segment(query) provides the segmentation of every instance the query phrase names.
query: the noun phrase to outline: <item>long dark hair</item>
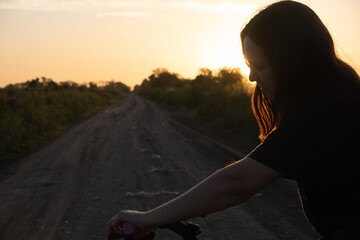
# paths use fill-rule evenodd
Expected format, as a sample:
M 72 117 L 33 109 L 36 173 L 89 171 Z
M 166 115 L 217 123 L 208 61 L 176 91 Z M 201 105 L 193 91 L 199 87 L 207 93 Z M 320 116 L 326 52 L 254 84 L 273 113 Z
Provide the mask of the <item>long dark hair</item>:
M 243 44 L 246 36 L 250 37 L 256 44 L 262 48 L 265 56 L 270 63 L 277 84 L 274 99 L 270 102 L 257 85 L 252 96 L 252 107 L 260 129 L 260 139 L 262 140 L 277 127 L 281 120 L 295 104 L 308 94 L 320 90 L 325 91 L 349 102 L 360 101 L 360 77 L 353 68 L 338 57 L 336 53 L 332 37 L 327 29 L 315 12 L 305 5 L 294 1 L 282 1 L 270 5 L 258 13 L 246 24 L 241 33 L 241 40 Z

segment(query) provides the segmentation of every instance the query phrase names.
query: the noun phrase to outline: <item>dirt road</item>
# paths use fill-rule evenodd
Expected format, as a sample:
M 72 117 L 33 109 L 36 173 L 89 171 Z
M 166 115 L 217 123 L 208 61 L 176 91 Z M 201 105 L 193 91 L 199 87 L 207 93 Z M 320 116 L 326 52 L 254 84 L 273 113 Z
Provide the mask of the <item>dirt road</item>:
M 30 239 L 106 239 L 106 228 L 109 218 L 121 209 L 147 210 L 182 193 L 217 169 L 239 158 L 238 153 L 239 149 L 230 149 L 215 142 L 210 138 L 197 133 L 172 119 L 167 112 L 161 110 L 152 103 L 135 95 L 130 95 L 122 101 L 113 105 L 102 112 L 80 123 L 41 149 L 33 153 L 18 163 L 5 170 L 1 170 L 0 183 L 0 240 Z M 300 239 L 316 239 L 317 236 L 306 221 L 302 214 L 294 183 L 283 180 L 279 180 L 244 204 L 203 218 L 191 219 L 201 225 L 203 232 L 200 239 Z M 181 239 L 167 230 L 157 230 L 158 239 Z

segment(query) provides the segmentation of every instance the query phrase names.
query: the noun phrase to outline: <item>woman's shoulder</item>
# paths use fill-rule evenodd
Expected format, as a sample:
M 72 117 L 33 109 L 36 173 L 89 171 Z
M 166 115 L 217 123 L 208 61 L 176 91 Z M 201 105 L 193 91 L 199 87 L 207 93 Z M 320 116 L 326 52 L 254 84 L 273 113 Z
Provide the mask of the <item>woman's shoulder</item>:
M 344 99 L 334 94 L 324 91 L 316 91 L 318 92 L 313 92 L 305 96 L 303 99 L 299 100 L 289 112 L 289 113 L 301 111 L 306 112 L 312 112 L 313 114 L 316 112 L 322 113 L 326 113 L 330 112 L 334 114 L 337 112 L 350 111 L 350 112 L 359 113 L 360 107 L 360 98 L 358 102 L 345 100 Z
M 352 124 L 360 121 L 360 106 L 359 102 L 352 102 L 346 101 L 333 94 L 328 93 L 324 91 L 319 91 L 314 93 L 309 94 L 291 108 L 281 121 L 279 125 L 280 129 L 282 125 L 305 124 L 308 126 L 322 125 L 326 126 L 330 126 L 338 124 L 343 124 L 347 123 L 351 125 Z

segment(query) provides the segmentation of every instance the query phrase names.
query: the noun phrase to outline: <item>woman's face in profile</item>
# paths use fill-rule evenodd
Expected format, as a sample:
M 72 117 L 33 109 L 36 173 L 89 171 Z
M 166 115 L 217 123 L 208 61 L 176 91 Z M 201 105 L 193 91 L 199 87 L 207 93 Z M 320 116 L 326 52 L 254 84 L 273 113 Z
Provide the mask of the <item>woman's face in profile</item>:
M 248 65 L 250 69 L 249 79 L 251 82 L 255 81 L 265 95 L 270 101 L 274 100 L 275 92 L 276 89 L 275 80 L 270 63 L 269 63 L 263 53 L 263 49 L 254 42 L 250 37 L 246 36 L 243 43 L 244 51 L 244 55 Z

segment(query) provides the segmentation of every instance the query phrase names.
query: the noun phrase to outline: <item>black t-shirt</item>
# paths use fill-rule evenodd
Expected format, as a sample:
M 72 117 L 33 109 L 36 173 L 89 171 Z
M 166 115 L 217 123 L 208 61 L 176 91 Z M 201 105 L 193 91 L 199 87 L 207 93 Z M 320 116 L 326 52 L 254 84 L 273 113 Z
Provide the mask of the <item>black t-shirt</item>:
M 324 236 L 329 236 L 333 231 L 346 225 L 350 225 L 354 228 L 360 228 L 360 151 L 359 141 L 360 133 L 360 105 L 345 103 L 327 94 L 319 93 L 310 96 L 295 107 L 284 118 L 276 129 L 255 149 L 248 156 L 282 173 L 285 178 L 297 181 L 299 193 L 305 215 L 316 230 Z

